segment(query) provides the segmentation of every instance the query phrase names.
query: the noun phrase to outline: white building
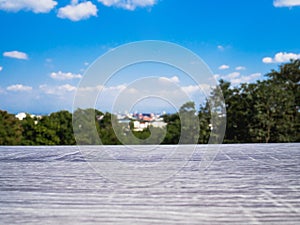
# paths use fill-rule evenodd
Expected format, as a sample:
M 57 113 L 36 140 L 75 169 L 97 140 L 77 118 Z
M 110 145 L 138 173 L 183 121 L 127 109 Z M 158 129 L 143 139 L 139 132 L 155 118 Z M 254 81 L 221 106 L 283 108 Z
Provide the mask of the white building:
M 163 121 L 155 121 L 150 124 L 150 125 L 156 128 L 163 128 L 167 126 L 167 125 L 168 124 Z
M 22 119 L 26 118 L 27 115 L 25 114 L 27 113 L 21 112 L 16 115 L 14 116 L 20 120 L 24 120 Z
M 134 129 L 132 130 L 137 131 L 142 131 L 147 128 L 148 128 L 149 124 L 149 122 L 143 122 L 137 121 L 133 121 Z
M 26 114 L 25 112 L 21 112 L 19 113 L 14 116 L 20 120 L 22 120 L 26 118 L 28 114 Z M 31 114 L 29 116 L 33 119 L 35 124 L 39 123 L 38 122 L 38 120 L 39 120 L 43 117 L 39 115 L 35 115 Z

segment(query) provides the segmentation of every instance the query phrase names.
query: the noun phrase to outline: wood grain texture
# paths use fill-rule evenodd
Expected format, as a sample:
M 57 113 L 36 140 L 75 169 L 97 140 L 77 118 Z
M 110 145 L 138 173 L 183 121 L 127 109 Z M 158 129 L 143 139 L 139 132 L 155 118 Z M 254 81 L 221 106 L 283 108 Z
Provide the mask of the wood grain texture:
M 223 145 L 211 165 L 204 172 L 199 170 L 199 164 L 201 160 L 201 148 L 197 149 L 194 155 L 181 170 L 164 182 L 146 187 L 130 187 L 111 181 L 107 177 L 102 177 L 92 169 L 81 154 L 77 147 L 0 147 L 0 224 L 240 224 L 300 224 L 300 144 L 274 144 L 264 145 L 250 144 L 248 145 Z M 153 174 L 162 172 L 153 170 Z

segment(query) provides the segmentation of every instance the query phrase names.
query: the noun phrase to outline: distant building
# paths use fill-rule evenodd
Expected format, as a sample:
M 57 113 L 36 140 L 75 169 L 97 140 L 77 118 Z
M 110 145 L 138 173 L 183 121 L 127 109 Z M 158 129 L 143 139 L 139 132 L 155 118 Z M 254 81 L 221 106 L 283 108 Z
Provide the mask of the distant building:
M 17 114 L 14 116 L 20 120 L 22 120 L 27 117 L 27 114 L 23 112 L 21 112 Z
M 148 128 L 149 124 L 149 122 L 146 122 L 134 121 L 133 124 L 134 125 L 133 130 L 136 131 L 142 131 L 147 128 Z
M 126 113 L 128 114 L 119 114 L 117 115 L 118 121 L 119 123 L 124 124 L 129 124 L 132 120 L 133 124 L 133 130 L 136 131 L 142 131 L 146 129 L 151 126 L 158 128 L 163 128 L 168 124 L 163 121 L 163 118 L 159 117 L 162 115 L 151 113 L 136 113 L 132 114 Z
M 21 112 L 17 114 L 16 113 L 15 117 L 20 120 L 26 119 L 25 118 L 29 115 L 33 120 L 34 118 L 34 123 L 36 124 L 38 123 L 38 119 L 39 121 L 42 117 L 41 115 L 37 115 L 29 114 L 31 115 L 24 113 L 26 112 Z
M 156 128 L 163 128 L 167 126 L 167 125 L 168 124 L 163 121 L 155 121 L 150 124 L 150 125 Z

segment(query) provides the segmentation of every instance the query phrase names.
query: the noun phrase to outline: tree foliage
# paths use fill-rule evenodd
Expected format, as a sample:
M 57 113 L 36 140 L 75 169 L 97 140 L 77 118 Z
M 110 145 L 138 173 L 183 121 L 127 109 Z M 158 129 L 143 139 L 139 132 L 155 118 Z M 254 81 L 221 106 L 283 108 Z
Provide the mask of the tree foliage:
M 12 115 L 5 111 L 0 111 L 0 145 L 19 145 L 22 138 L 22 129 L 21 125 L 18 120 L 14 115 Z
M 223 92 L 226 104 L 227 116 L 227 128 L 224 143 L 263 142 L 299 142 L 300 138 L 299 134 L 300 122 L 299 118 L 300 114 L 299 107 L 300 102 L 299 99 L 300 89 L 299 85 L 300 77 L 300 60 L 292 60 L 291 62 L 281 65 L 278 71 L 273 70 L 266 75 L 267 79 L 263 81 L 258 81 L 253 84 L 241 84 L 240 87 L 231 88 L 229 84 Z

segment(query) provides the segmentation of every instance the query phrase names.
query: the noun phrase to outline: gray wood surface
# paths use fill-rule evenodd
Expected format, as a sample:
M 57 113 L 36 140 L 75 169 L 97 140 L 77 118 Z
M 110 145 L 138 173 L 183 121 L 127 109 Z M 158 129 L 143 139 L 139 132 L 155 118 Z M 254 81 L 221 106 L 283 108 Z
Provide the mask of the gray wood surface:
M 167 166 L 164 170 L 174 170 L 175 174 L 161 182 L 144 187 L 128 186 L 97 173 L 86 161 L 77 147 L 0 147 L 0 224 L 240 224 L 300 224 L 300 144 L 278 144 L 260 145 L 222 145 L 210 166 L 204 172 L 199 165 L 201 161 L 201 147 L 197 147 L 196 152 L 183 167 L 177 168 Z M 140 176 L 151 179 L 157 174 L 164 173 L 160 165 L 149 173 L 136 173 Z M 127 160 L 123 151 L 119 160 Z M 162 147 L 161 151 L 166 149 L 176 148 L 174 146 Z M 132 176 L 132 171 L 127 171 L 128 177 Z M 118 147 L 119 151 L 124 149 Z

